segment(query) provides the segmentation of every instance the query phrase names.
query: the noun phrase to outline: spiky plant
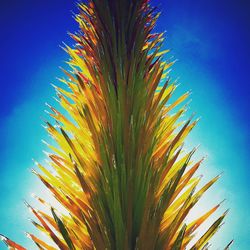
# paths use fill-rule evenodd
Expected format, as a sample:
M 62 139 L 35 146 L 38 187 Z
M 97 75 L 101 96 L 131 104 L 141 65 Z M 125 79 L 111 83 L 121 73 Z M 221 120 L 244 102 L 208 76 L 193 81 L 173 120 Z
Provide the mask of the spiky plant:
M 41 173 L 34 172 L 68 213 L 62 213 L 52 206 L 49 214 L 27 205 L 39 222 L 33 222 L 37 228 L 49 236 L 56 246 L 55 247 L 32 234 L 27 234 L 40 249 L 76 249 L 119 250 L 136 249 L 140 250 L 167 249 L 207 249 L 209 239 L 214 235 L 221 225 L 226 213 L 219 217 L 200 238 L 194 240 L 194 235 L 199 227 L 220 205 L 214 207 L 187 225 L 184 220 L 205 191 L 217 180 L 218 176 L 211 180 L 199 190 L 195 190 L 200 180 L 195 174 L 202 161 L 194 162 L 190 160 L 196 149 L 188 153 L 183 153 L 183 142 L 197 121 L 181 122 L 179 118 L 185 113 L 185 106 L 181 107 L 174 114 L 173 109 L 188 97 L 188 92 L 170 104 L 169 100 L 177 86 L 169 80 L 168 69 L 174 63 L 163 60 L 163 55 L 169 51 L 161 51 L 163 40 L 163 33 L 152 33 L 159 14 L 150 4 L 148 0 L 92 0 L 87 4 L 79 3 L 79 14 L 75 17 L 80 27 L 80 32 L 72 37 L 76 43 L 75 48 L 65 47 L 71 58 L 69 62 L 72 71 L 64 71 L 67 78 L 61 79 L 70 89 L 55 87 L 61 106 L 68 112 L 70 119 L 51 106 L 51 115 L 59 126 L 56 127 L 47 122 L 47 131 L 59 146 L 48 145 L 52 152 L 49 156 L 53 172 L 38 164 Z M 7 238 L 1 237 L 11 249 L 26 249 Z M 37 199 L 43 204 L 49 206 L 41 197 Z

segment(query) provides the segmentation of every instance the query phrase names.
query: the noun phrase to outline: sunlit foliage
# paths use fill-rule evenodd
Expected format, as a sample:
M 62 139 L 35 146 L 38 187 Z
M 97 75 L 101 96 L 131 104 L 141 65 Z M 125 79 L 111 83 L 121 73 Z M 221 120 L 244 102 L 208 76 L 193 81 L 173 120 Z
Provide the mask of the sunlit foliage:
M 186 137 L 198 121 L 191 119 L 184 122 L 180 118 L 186 112 L 186 107 L 183 103 L 190 93 L 186 93 L 174 101 L 169 101 L 177 86 L 170 80 L 168 71 L 173 63 L 162 59 L 167 52 L 161 49 L 164 38 L 162 33 L 154 33 L 154 26 L 160 13 L 146 0 L 93 0 L 86 4 L 79 4 L 79 14 L 75 16 L 80 28 L 79 33 L 71 35 L 76 43 L 74 48 L 64 46 L 71 59 L 68 63 L 72 70 L 64 70 L 65 78 L 61 80 L 66 87 L 55 87 L 60 105 L 65 110 L 65 114 L 50 106 L 51 116 L 55 119 L 57 126 L 47 123 L 47 130 L 58 146 L 48 145 L 51 152 L 48 156 L 53 172 L 38 163 L 39 171 L 33 171 L 68 213 L 62 213 L 55 207 L 50 207 L 51 213 L 46 213 L 27 205 L 38 221 L 32 223 L 42 232 L 49 236 L 52 242 L 45 242 L 31 233 L 26 235 L 32 239 L 39 249 L 82 249 L 86 250 L 95 249 L 99 250 L 110 249 L 137 249 L 141 250 L 164 249 L 207 249 L 208 242 L 221 225 L 226 213 L 220 216 L 201 237 L 192 241 L 200 225 L 217 210 L 220 205 L 213 207 L 204 214 L 198 215 L 192 223 L 186 224 L 185 219 L 204 193 L 220 176 L 216 177 L 199 189 L 196 188 L 200 180 L 195 174 L 203 159 L 197 162 L 190 160 L 196 149 L 187 152 L 183 152 L 183 144 Z M 7 238 L 1 237 L 11 249 L 25 249 Z M 46 201 L 37 197 L 38 201 L 46 206 L 50 206 Z

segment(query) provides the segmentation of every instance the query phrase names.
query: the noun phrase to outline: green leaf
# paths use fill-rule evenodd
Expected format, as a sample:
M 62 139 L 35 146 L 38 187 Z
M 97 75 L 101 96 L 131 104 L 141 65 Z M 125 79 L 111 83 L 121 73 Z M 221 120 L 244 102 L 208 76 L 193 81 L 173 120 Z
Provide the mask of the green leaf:
M 70 250 L 75 250 L 75 248 L 72 241 L 64 224 L 56 214 L 53 208 L 51 208 L 51 211 L 56 223 L 57 223 L 58 226 L 62 236 L 63 236 L 64 239 Z

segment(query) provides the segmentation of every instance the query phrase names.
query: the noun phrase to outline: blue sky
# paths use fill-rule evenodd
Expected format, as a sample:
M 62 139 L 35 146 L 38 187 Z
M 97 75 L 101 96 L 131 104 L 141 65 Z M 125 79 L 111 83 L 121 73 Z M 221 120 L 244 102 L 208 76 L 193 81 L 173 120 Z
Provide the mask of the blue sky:
M 211 207 L 225 198 L 226 200 L 217 215 L 230 207 L 230 212 L 220 232 L 214 239 L 212 249 L 220 249 L 234 237 L 235 243 L 232 249 L 247 250 L 250 245 L 250 218 L 249 214 L 250 196 L 249 171 L 250 127 L 249 101 L 250 97 L 250 45 L 250 19 L 249 15 L 250 7 L 247 0 L 193 1 L 153 0 L 163 12 L 156 28 L 161 31 L 166 30 L 165 48 L 171 48 L 171 56 L 178 60 L 171 73 L 174 78 L 178 77 L 181 84 L 178 88 L 177 95 L 191 89 L 192 93 L 189 114 L 194 112 L 202 118 L 189 137 L 187 147 L 201 145 L 196 157 L 207 155 L 207 159 L 200 171 L 206 180 L 222 172 L 223 176 L 201 202 L 200 210 Z M 71 44 L 67 31 L 77 31 L 77 26 L 72 17 L 72 11 L 77 12 L 73 1 L 60 0 L 48 1 L 14 0 L 10 2 L 1 1 L 0 6 L 1 35 L 0 46 L 1 63 L 0 72 L 1 77 L 0 106 L 0 161 L 0 232 L 25 245 L 30 249 L 35 249 L 22 232 L 35 230 L 27 219 L 31 216 L 23 204 L 23 199 L 31 201 L 30 194 L 35 191 L 39 193 L 40 189 L 37 179 L 29 172 L 33 166 L 32 157 L 40 161 L 44 160 L 42 139 L 47 139 L 47 135 L 41 125 L 46 118 L 44 102 L 53 103 L 54 90 L 49 83 L 57 83 L 56 77 L 62 75 L 58 66 L 64 66 L 67 56 L 59 46 L 64 42 Z M 0 242 L 0 249 L 4 249 L 4 245 Z

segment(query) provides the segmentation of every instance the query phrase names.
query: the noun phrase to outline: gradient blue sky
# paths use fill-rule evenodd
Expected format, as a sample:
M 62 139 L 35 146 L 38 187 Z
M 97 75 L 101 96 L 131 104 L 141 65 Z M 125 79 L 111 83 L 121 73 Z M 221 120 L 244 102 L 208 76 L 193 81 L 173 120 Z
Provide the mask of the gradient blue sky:
M 232 249 L 239 250 L 250 250 L 250 172 L 249 168 L 250 128 L 249 100 L 250 96 L 250 4 L 248 0 L 178 0 L 153 0 L 163 10 L 156 29 L 167 31 L 165 47 L 172 49 L 171 56 L 178 60 L 171 73 L 173 78 L 178 77 L 181 84 L 178 89 L 178 94 L 192 89 L 192 101 L 190 105 L 190 113 L 194 112 L 203 119 L 189 137 L 188 146 L 201 144 L 197 157 L 204 155 L 209 155 L 201 171 L 206 179 L 224 171 L 222 178 L 211 190 L 202 202 L 200 210 L 207 208 L 226 198 L 222 208 L 217 215 L 230 207 L 230 212 L 220 232 L 214 239 L 212 249 L 221 249 L 230 239 L 235 238 L 235 243 Z M 74 2 L 63 0 L 22 0 L 0 1 L 0 18 L 1 28 L 0 51 L 1 58 L 0 77 L 1 88 L 0 93 L 0 160 L 0 232 L 25 245 L 30 249 L 35 249 L 22 232 L 35 230 L 27 219 L 31 216 L 23 204 L 23 199 L 31 200 L 30 195 L 33 191 L 41 192 L 38 182 L 28 170 L 33 167 L 32 157 L 43 162 L 42 150 L 46 148 L 41 144 L 41 139 L 47 139 L 47 135 L 41 125 L 45 117 L 45 102 L 53 103 L 54 90 L 49 83 L 57 83 L 56 77 L 62 75 L 58 66 L 63 66 L 67 56 L 59 46 L 64 42 L 71 44 L 66 31 L 77 31 L 77 26 L 72 17 L 72 11 L 76 12 Z M 5 249 L 3 243 L 0 243 L 0 249 Z

